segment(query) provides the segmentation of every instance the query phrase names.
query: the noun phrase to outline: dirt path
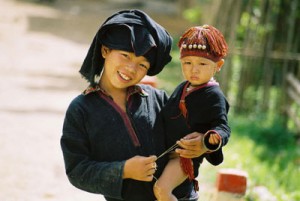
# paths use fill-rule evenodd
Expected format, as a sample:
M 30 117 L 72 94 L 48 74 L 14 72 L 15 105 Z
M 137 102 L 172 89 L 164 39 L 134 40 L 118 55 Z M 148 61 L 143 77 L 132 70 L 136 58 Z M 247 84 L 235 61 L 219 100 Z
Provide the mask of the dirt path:
M 57 1 L 53 4 L 40 4 L 30 1 L 0 0 L 0 129 L 0 201 L 40 201 L 44 200 L 67 201 L 96 201 L 104 200 L 101 196 L 90 194 L 79 190 L 70 185 L 65 175 L 61 150 L 59 144 L 64 113 L 69 103 L 86 85 L 77 72 L 86 53 L 88 45 L 101 22 L 108 16 L 119 9 L 138 5 L 133 0 L 127 4 L 120 4 L 117 0 L 113 1 L 73 0 L 74 1 L 64 0 Z M 161 23 L 167 23 L 166 18 L 159 18 L 159 8 L 172 19 L 174 12 L 170 5 L 157 7 L 155 17 L 165 21 Z M 180 23 L 175 20 L 168 23 L 170 31 L 178 30 Z M 155 8 L 155 4 L 147 6 L 147 9 Z
M 60 15 L 61 11 L 50 7 L 31 3 L 2 0 L 0 10 L 0 120 L 0 136 L 0 201 L 33 201 L 50 200 L 63 201 L 104 200 L 101 196 L 90 194 L 76 189 L 69 184 L 65 175 L 59 143 L 64 112 L 71 98 L 78 94 L 80 80 L 76 72 L 77 67 L 85 53 L 86 45 L 70 41 L 49 32 L 43 31 L 49 24 L 42 27 L 40 32 L 37 31 L 38 23 L 44 23 L 42 20 Z

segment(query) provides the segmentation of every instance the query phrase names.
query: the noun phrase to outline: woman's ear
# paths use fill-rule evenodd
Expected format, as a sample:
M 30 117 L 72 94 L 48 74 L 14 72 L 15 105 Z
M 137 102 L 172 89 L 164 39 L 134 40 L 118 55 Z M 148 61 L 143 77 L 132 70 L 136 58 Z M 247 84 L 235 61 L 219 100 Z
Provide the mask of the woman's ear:
M 105 58 L 106 56 L 110 51 L 111 50 L 107 47 L 103 45 L 102 44 L 101 51 L 102 57 Z
M 226 62 L 224 61 L 226 60 L 222 59 L 218 61 L 217 64 L 217 72 L 219 72 L 224 64 Z

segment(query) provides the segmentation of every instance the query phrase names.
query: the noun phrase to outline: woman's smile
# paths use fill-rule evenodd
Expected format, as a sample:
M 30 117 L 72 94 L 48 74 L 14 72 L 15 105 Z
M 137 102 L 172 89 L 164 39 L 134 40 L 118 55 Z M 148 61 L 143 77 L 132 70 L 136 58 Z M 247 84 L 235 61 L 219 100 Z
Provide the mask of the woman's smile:
M 128 81 L 129 81 L 133 79 L 123 73 L 119 71 L 117 71 L 118 74 L 123 80 Z

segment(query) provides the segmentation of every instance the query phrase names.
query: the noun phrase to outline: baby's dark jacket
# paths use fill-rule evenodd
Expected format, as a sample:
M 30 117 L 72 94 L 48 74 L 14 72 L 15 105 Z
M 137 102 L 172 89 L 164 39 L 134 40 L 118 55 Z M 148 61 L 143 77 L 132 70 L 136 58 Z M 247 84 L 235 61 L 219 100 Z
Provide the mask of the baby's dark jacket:
M 187 118 L 184 118 L 179 108 L 179 104 L 183 89 L 187 82 L 187 80 L 178 86 L 174 91 L 162 111 L 164 130 L 165 144 L 166 148 L 170 147 L 186 135 L 196 131 L 204 134 L 209 130 L 214 130 L 221 136 L 222 140 L 221 147 L 216 151 L 209 153 L 207 153 L 197 158 L 193 159 L 195 177 L 198 177 L 198 170 L 204 158 L 213 165 L 218 165 L 223 162 L 223 158 L 222 147 L 226 145 L 230 136 L 231 131 L 228 122 L 227 116 L 229 109 L 229 105 L 223 93 L 218 85 L 208 86 L 194 90 L 185 97 L 185 102 L 188 113 Z M 192 183 L 187 180 L 175 189 L 174 194 L 178 193 L 183 195 L 187 189 L 192 189 Z M 206 141 L 206 146 L 211 149 L 217 148 L 210 144 Z

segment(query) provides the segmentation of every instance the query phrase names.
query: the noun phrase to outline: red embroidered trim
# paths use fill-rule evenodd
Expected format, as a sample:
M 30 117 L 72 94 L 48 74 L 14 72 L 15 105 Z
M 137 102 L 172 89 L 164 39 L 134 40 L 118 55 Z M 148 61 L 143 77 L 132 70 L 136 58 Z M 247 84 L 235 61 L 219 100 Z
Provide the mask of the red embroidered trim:
M 140 147 L 141 145 L 135 131 L 129 118 L 126 112 L 123 111 L 110 97 L 104 94 L 100 91 L 98 91 L 99 96 L 105 100 L 119 113 L 123 120 L 125 124 L 131 139 L 135 147 Z

